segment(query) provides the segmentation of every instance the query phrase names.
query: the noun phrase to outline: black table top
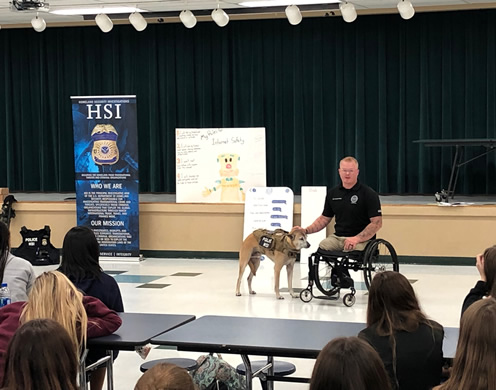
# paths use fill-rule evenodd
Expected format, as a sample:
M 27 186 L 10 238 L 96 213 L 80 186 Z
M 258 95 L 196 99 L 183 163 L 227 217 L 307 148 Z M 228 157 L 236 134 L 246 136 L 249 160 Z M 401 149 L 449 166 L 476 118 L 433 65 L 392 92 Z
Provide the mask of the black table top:
M 179 350 L 224 353 L 307 358 L 316 358 L 321 349 L 333 338 L 344 336 L 356 336 L 366 325 L 362 323 L 353 323 L 283 319 L 219 316 L 205 316 L 172 331 L 153 338 L 151 342 L 155 344 L 176 346 Z
M 426 146 L 481 146 L 492 147 L 496 146 L 496 139 L 422 139 L 420 140 L 412 141 L 415 143 L 423 144 Z
M 175 346 L 180 350 L 189 351 L 223 353 L 304 358 L 316 358 L 324 346 L 332 339 L 339 337 L 357 336 L 360 331 L 366 327 L 365 323 L 281 319 L 220 316 L 205 316 L 183 326 L 153 338 L 151 344 Z M 458 336 L 458 328 L 445 328 L 444 353 L 446 357 L 454 357 Z
M 193 315 L 161 314 L 139 313 L 118 313 L 122 320 L 122 325 L 114 334 L 96 338 L 88 339 L 88 347 L 96 347 L 108 349 L 125 350 L 134 350 L 135 347 L 149 343 L 152 338 L 165 332 L 169 331 L 189 322 L 197 318 Z

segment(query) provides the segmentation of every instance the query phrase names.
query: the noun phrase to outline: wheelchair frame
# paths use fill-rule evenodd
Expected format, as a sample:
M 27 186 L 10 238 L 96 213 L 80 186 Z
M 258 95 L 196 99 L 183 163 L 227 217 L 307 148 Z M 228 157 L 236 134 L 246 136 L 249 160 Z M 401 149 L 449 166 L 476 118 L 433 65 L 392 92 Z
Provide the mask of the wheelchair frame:
M 344 305 L 348 307 L 353 306 L 356 300 L 353 280 L 350 275 L 351 282 L 351 286 L 341 287 L 340 282 L 334 285 L 332 280 L 326 281 L 331 284 L 331 288 L 327 288 L 323 284 L 321 278 L 324 275 L 319 275 L 319 265 L 324 262 L 326 267 L 332 270 L 339 268 L 341 270 L 363 271 L 364 275 L 364 281 L 368 290 L 373 279 L 373 273 L 386 271 L 386 264 L 380 261 L 379 245 L 384 245 L 388 250 L 391 256 L 392 266 L 393 271 L 399 272 L 399 264 L 396 252 L 393 246 L 387 241 L 383 239 L 373 239 L 367 245 L 363 251 L 352 251 L 348 252 L 340 251 L 325 251 L 319 248 L 316 252 L 310 255 L 308 260 L 309 272 L 308 277 L 309 283 L 306 289 L 300 291 L 300 299 L 304 302 L 310 302 L 314 297 L 319 299 L 336 300 L 340 298 L 340 290 L 343 288 L 349 288 L 351 292 L 344 295 L 343 300 Z M 314 296 L 313 291 L 314 283 L 317 288 L 324 296 Z

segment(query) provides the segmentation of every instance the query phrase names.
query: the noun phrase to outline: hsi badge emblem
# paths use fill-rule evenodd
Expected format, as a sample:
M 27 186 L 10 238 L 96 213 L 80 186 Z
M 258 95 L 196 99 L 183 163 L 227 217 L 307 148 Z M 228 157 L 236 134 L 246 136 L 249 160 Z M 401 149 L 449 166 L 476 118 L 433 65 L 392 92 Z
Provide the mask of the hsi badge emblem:
M 99 165 L 114 165 L 119 159 L 119 151 L 116 142 L 118 135 L 117 130 L 110 124 L 97 124 L 94 128 L 91 134 L 93 140 L 92 157 L 95 163 Z
M 351 198 L 351 204 L 356 204 L 358 201 L 358 197 L 357 195 L 353 195 Z

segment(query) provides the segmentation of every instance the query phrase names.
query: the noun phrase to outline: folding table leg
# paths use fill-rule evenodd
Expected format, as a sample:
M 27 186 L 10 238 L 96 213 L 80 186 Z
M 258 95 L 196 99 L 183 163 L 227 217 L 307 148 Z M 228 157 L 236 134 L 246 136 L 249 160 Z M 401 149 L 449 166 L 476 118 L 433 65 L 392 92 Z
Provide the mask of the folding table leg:
M 106 364 L 107 368 L 107 389 L 110 390 L 114 390 L 113 373 L 113 351 L 108 349 L 107 353 L 110 357 Z
M 269 377 L 273 377 L 274 375 L 274 360 L 273 356 L 268 356 L 267 359 L 267 363 L 271 365 L 270 366 L 268 370 L 268 375 Z M 274 381 L 271 380 L 266 382 L 267 386 L 267 390 L 273 390 L 274 388 Z
M 86 371 L 86 362 L 85 362 L 88 351 L 89 350 L 85 349 L 82 354 L 80 358 L 79 371 L 79 386 L 80 390 L 87 390 Z
M 247 390 L 252 390 L 253 381 L 251 364 L 248 355 L 241 355 L 241 357 L 245 366 L 246 386 Z

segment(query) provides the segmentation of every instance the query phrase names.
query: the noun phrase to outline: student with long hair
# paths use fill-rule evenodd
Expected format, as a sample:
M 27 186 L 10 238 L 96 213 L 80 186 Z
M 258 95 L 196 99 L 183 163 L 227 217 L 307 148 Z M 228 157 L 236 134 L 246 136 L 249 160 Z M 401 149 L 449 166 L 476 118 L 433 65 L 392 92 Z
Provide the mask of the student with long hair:
M 66 275 L 74 284 L 77 288 L 85 294 L 100 299 L 108 308 L 118 312 L 123 312 L 124 308 L 120 290 L 117 283 L 114 278 L 104 273 L 99 264 L 99 245 L 93 231 L 87 227 L 81 226 L 77 226 L 70 229 L 66 234 L 63 243 L 62 260 L 59 271 Z M 102 389 L 105 377 L 106 369 L 104 366 L 92 372 L 90 379 L 90 385 L 92 390 L 98 390 Z M 102 357 L 106 355 L 106 351 L 101 349 L 90 349 L 87 358 L 87 364 L 94 363 Z M 118 351 L 114 351 L 114 360 L 117 356 Z
M 440 386 L 434 388 L 438 390 L 496 390 L 496 332 L 494 331 L 496 322 L 496 301 L 493 297 L 474 302 L 464 313 L 461 318 L 458 342 L 451 373 L 449 379 Z
M 78 390 L 77 380 L 79 363 L 77 352 L 71 338 L 62 325 L 52 319 L 37 319 L 26 322 L 18 329 L 11 340 L 8 347 L 5 368 L 4 386 L 3 390 Z
M 97 298 L 82 295 L 63 273 L 55 271 L 43 273 L 36 279 L 28 296 L 27 302 L 17 302 L 0 308 L 0 385 L 3 380 L 5 357 L 8 344 L 19 327 L 30 320 L 42 318 L 50 318 L 61 324 L 68 333 L 79 356 L 85 347 L 87 338 L 99 337 L 111 334 L 121 326 L 121 320 L 117 313 L 109 309 Z
M 27 295 L 34 281 L 35 277 L 34 270 L 30 262 L 24 259 L 14 256 L 10 252 L 10 233 L 9 229 L 5 223 L 0 221 L 0 283 L 7 283 L 11 294 L 11 302 L 24 301 L 27 299 Z
M 137 382 L 134 390 L 197 390 L 190 375 L 185 369 L 169 363 L 159 363 L 154 366 L 143 374 Z
M 379 354 L 389 375 L 393 389 L 404 390 L 427 390 L 440 383 L 443 363 L 443 355 L 442 346 L 444 334 L 444 328 L 438 323 L 428 319 L 421 310 L 413 288 L 405 276 L 397 272 L 387 271 L 376 274 L 370 286 L 367 313 L 367 328 L 361 331 L 359 336 L 369 342 Z
M 319 354 L 315 364 L 310 382 L 310 390 L 391 390 L 389 379 L 383 363 L 375 350 L 366 342 L 356 337 L 351 337 L 347 338 L 338 338 L 331 341 L 327 344 Z
M 496 245 L 488 248 L 482 253 L 476 256 L 476 267 L 480 275 L 480 279 L 465 298 L 462 307 L 462 314 L 470 305 L 484 297 L 491 296 L 496 298 L 496 286 L 495 282 L 496 276 Z

